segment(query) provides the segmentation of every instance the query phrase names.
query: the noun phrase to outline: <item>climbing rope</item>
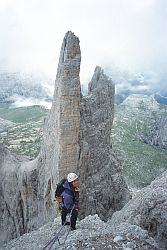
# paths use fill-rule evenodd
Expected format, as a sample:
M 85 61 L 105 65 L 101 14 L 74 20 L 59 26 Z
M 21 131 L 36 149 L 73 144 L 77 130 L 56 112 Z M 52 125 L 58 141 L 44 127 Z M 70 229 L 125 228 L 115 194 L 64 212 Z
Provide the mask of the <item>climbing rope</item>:
M 73 207 L 71 211 L 68 215 L 67 213 L 67 218 L 63 225 L 61 226 L 59 230 L 53 238 L 46 244 L 42 250 L 44 250 L 48 248 L 48 250 L 51 250 L 52 247 L 56 241 L 57 241 L 59 245 L 61 245 L 65 244 L 65 242 L 67 238 L 70 231 L 70 226 L 68 229 L 67 233 L 63 242 L 61 243 L 60 244 L 60 239 L 59 239 L 62 235 L 61 236 L 61 232 L 66 224 L 67 221 L 71 219 L 71 214 L 72 216 Z

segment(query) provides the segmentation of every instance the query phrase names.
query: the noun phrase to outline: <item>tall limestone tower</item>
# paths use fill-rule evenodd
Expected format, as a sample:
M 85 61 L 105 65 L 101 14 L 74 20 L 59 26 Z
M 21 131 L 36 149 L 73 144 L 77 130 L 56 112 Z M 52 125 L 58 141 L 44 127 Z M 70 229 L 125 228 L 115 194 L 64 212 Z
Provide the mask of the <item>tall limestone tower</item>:
M 55 84 L 55 88 L 52 106 L 48 117 L 44 124 L 43 141 L 41 152 L 42 161 L 46 166 L 49 171 L 52 169 L 58 177 L 60 179 L 66 176 L 69 171 L 75 171 L 78 163 L 79 145 L 80 116 L 80 81 L 79 77 L 81 56 L 79 44 L 79 39 L 71 32 L 67 32 L 64 38 L 63 43 L 61 49 L 60 56 Z
M 43 142 L 41 148 L 40 157 L 41 161 L 39 165 L 40 173 L 40 196 L 44 197 L 44 203 L 47 214 L 52 205 L 53 193 L 52 191 L 55 190 L 56 184 L 61 179 L 67 176 L 68 172 L 75 172 L 78 166 L 79 150 L 80 121 L 80 77 L 79 79 L 81 55 L 79 43 L 79 39 L 71 32 L 66 32 L 61 49 L 56 79 L 52 107 L 48 117 L 45 121 L 43 135 Z

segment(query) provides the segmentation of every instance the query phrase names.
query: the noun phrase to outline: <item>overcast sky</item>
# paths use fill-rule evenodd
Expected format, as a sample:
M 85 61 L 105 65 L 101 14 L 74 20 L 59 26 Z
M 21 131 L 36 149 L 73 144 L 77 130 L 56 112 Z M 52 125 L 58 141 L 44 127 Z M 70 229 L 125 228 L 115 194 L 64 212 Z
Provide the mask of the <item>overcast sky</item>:
M 0 68 L 15 71 L 25 71 L 44 72 L 52 76 L 56 76 L 57 65 L 62 41 L 65 34 L 68 30 L 73 31 L 78 38 L 79 36 L 82 56 L 81 69 L 81 83 L 89 81 L 93 73 L 95 66 L 98 65 L 109 71 L 114 67 L 132 71 L 149 72 L 154 75 L 156 84 L 161 84 L 165 86 L 165 82 L 167 74 L 167 1 L 165 0 L 0 0 Z

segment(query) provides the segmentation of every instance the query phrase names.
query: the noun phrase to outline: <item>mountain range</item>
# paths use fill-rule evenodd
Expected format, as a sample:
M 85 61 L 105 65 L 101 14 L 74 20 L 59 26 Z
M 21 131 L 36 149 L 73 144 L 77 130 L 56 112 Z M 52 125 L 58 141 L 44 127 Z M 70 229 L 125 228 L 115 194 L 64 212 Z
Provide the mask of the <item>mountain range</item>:
M 46 76 L 40 76 L 33 74 L 21 72 L 16 72 L 0 71 L 0 102 L 7 102 L 16 107 L 23 106 L 42 105 L 46 107 L 51 107 L 51 103 L 53 96 L 53 87 L 54 81 Z M 121 104 L 129 95 L 136 94 L 141 94 L 151 96 L 153 96 L 158 103 L 167 105 L 167 95 L 166 91 L 153 87 L 152 88 L 150 84 L 151 80 L 148 75 L 145 75 L 141 73 L 131 73 L 118 71 L 113 67 L 113 71 L 109 72 L 115 84 L 116 89 L 115 100 L 115 104 Z M 83 95 L 87 95 L 87 87 L 85 84 L 81 84 L 81 87 Z
M 4 72 L 0 72 L 0 102 L 3 103 L 9 103 L 12 107 L 19 106 L 28 106 L 42 102 L 42 100 L 46 102 L 51 102 L 52 98 L 52 94 L 50 90 L 46 87 L 47 83 L 47 79 L 45 83 L 40 77 L 24 73 L 16 72 L 6 72 L 2 71 Z

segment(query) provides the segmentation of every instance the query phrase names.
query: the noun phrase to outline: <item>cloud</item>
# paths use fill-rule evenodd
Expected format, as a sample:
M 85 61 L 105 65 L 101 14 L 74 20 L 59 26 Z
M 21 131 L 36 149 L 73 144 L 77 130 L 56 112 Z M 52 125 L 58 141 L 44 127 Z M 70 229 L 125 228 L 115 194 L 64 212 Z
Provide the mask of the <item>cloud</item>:
M 167 53 L 167 34 L 165 25 L 167 21 L 167 4 L 166 0 L 102 0 L 64 0 L 60 1 L 50 0 L 14 0 L 1 0 L 0 7 L 0 30 L 1 34 L 0 48 L 1 52 L 0 61 L 0 65 L 2 69 L 20 70 L 29 71 L 43 71 L 55 78 L 57 66 L 62 41 L 66 31 L 71 30 L 80 38 L 80 42 L 82 55 L 81 72 L 81 82 L 85 83 L 89 81 L 93 73 L 95 66 L 99 65 L 110 72 L 114 64 L 122 70 L 147 72 L 151 72 L 157 80 L 156 87 L 158 83 L 164 84 L 164 79 L 167 79 L 166 75 Z
M 27 98 L 16 95 L 14 95 L 12 100 L 14 101 L 11 106 L 12 107 L 25 107 L 29 106 L 38 105 L 45 107 L 46 109 L 50 109 L 52 104 L 52 102 L 50 101 L 46 101 L 45 99 L 29 98 L 27 96 Z

